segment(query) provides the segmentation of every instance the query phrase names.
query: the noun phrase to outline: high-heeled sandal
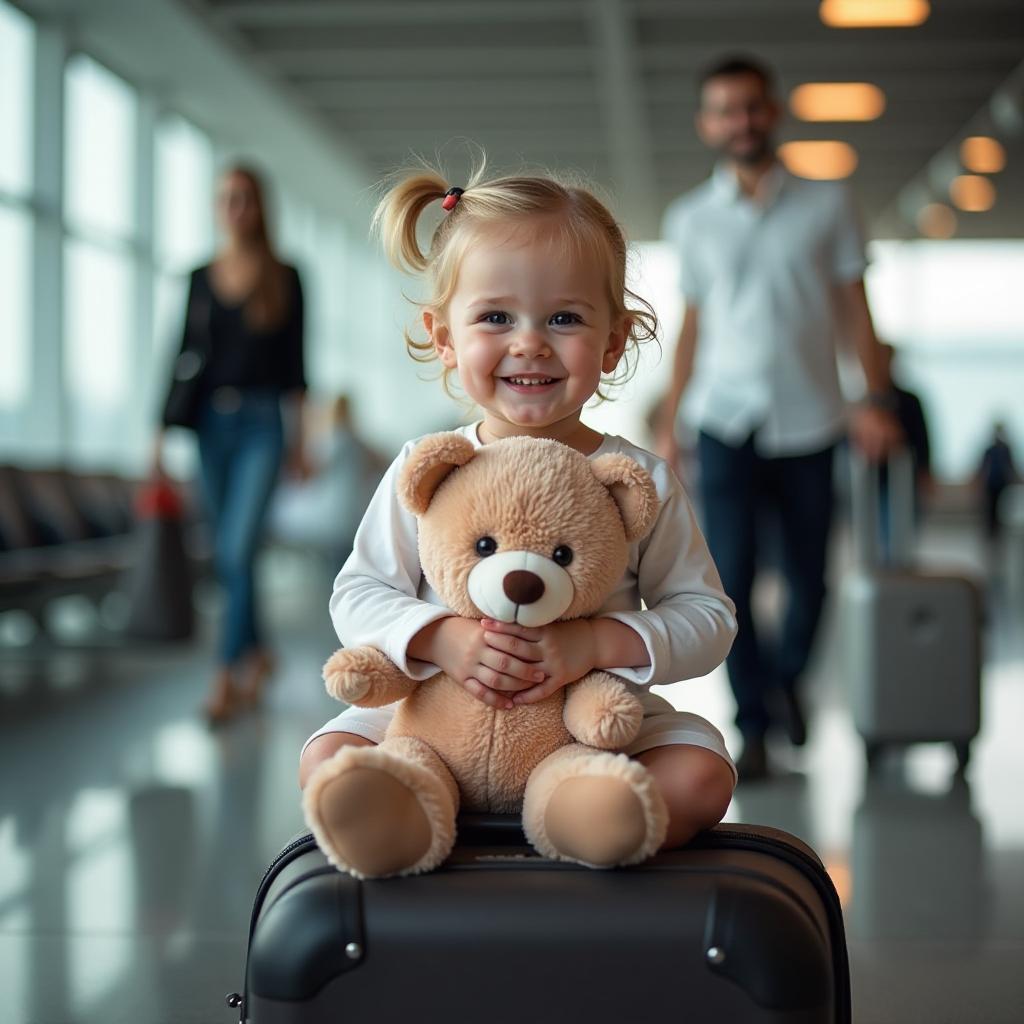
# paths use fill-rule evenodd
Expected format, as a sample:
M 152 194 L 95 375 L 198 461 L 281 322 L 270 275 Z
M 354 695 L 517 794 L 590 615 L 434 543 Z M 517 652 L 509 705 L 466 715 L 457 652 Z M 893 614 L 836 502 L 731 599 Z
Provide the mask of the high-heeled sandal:
M 262 650 L 250 656 L 247 660 L 242 681 L 239 686 L 238 697 L 244 707 L 257 707 L 261 701 L 265 685 L 272 677 L 277 667 L 276 659 L 268 651 Z
M 225 724 L 239 711 L 239 695 L 231 679 L 224 680 L 220 679 L 215 685 L 214 691 L 203 705 L 203 714 L 209 726 L 214 727 Z

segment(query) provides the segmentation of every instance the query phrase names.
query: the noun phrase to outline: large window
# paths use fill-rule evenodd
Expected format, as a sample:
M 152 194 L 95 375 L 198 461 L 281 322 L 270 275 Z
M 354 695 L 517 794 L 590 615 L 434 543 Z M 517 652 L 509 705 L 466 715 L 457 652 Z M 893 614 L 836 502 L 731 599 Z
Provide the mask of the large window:
M 17 207 L 0 205 L 0 364 L 4 368 L 0 375 L 0 423 L 5 425 L 0 435 L 5 441 L 14 434 L 14 422 L 7 418 L 25 405 L 28 397 L 31 377 L 30 354 L 30 315 L 31 223 L 27 211 Z
M 68 401 L 68 451 L 76 461 L 104 465 L 120 462 L 125 449 L 125 418 L 135 387 L 136 366 L 132 357 L 132 264 L 123 252 L 72 239 L 65 246 L 65 390 Z
M 156 131 L 155 245 L 157 262 L 163 272 L 179 274 L 208 259 L 213 243 L 213 157 L 211 143 L 200 131 L 179 116 L 163 118 Z
M 134 254 L 137 102 L 132 88 L 92 60 L 81 55 L 68 62 L 65 77 L 65 210 L 69 233 L 64 244 L 64 375 L 66 451 L 74 461 L 114 467 L 126 456 L 125 426 L 135 412 L 132 396 L 139 367 L 133 357 L 139 340 L 133 337 L 136 292 L 133 286 Z
M 0 194 L 27 196 L 31 189 L 31 130 L 33 55 L 34 34 L 31 21 L 8 4 L 0 3 L 0 140 Z
M 19 422 L 28 401 L 31 377 L 31 274 L 32 258 L 31 219 L 28 204 L 32 186 L 32 144 L 31 121 L 34 35 L 32 22 L 20 12 L 0 1 L 0 368 L 0 446 L 7 448 L 17 441 L 21 433 Z
M 137 102 L 133 89 L 87 56 L 77 56 L 68 63 L 65 76 L 65 212 L 71 228 L 123 239 L 129 239 L 134 232 L 135 160 Z

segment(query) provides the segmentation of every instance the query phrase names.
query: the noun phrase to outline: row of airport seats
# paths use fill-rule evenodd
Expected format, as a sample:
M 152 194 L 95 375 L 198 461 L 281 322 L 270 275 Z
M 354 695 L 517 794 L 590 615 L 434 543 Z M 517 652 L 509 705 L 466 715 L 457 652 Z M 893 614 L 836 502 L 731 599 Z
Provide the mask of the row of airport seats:
M 56 598 L 73 595 L 98 600 L 119 588 L 131 566 L 135 552 L 135 496 L 141 482 L 113 474 L 76 471 L 64 468 L 31 468 L 0 464 L 0 614 L 16 610 L 29 614 L 45 632 L 47 604 Z M 201 562 L 201 542 L 194 525 L 194 515 L 188 513 L 190 548 Z

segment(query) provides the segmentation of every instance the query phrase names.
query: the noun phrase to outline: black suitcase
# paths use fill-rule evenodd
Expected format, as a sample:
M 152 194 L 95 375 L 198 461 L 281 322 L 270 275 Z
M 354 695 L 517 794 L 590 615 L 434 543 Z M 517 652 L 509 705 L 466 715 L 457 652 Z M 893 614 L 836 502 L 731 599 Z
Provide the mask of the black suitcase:
M 433 874 L 360 882 L 332 867 L 307 833 L 288 844 L 271 864 L 258 890 L 252 915 L 244 992 L 227 997 L 245 1023 L 266 1024 L 416 1020 L 417 1024 L 519 1024 L 530 1022 L 643 1024 L 657 1021 L 831 1024 L 850 1021 L 849 972 L 841 908 L 834 886 L 814 853 L 800 841 L 780 830 L 740 825 L 717 826 L 681 850 L 662 853 L 638 867 L 601 871 L 544 860 L 527 845 L 516 816 L 465 816 L 460 819 L 459 842 L 448 862 Z

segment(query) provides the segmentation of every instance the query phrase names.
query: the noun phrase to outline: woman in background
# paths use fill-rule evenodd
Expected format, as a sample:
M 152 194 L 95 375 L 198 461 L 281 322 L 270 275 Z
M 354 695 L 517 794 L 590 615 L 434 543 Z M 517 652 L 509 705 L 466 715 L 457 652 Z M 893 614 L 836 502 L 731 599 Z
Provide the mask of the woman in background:
M 255 554 L 267 507 L 284 462 L 299 475 L 304 474 L 302 408 L 306 385 L 303 352 L 304 315 L 302 289 L 297 270 L 278 260 L 267 229 L 263 189 L 258 175 L 246 167 L 233 166 L 221 177 L 216 208 L 225 243 L 212 261 L 191 273 L 182 351 L 202 353 L 193 426 L 197 435 L 203 488 L 210 517 L 215 569 L 227 595 L 217 666 L 204 709 L 209 721 L 216 725 L 257 700 L 274 665 L 260 626 L 254 583 Z M 156 438 L 154 464 L 160 472 L 163 429 Z M 171 422 L 165 409 L 163 427 Z

